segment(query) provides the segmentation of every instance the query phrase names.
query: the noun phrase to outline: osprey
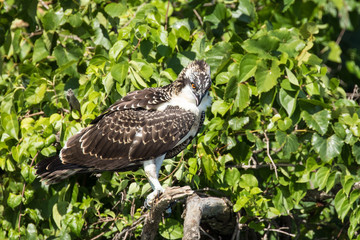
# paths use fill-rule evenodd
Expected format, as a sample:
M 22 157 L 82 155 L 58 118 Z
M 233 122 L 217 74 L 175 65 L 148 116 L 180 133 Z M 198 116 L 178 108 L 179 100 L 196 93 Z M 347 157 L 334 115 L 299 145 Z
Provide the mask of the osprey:
M 146 200 L 147 204 L 151 204 L 154 199 L 164 191 L 159 181 L 158 176 L 163 160 L 177 155 L 189 144 L 199 131 L 204 121 L 205 111 L 211 104 L 211 98 L 208 93 L 211 85 L 210 68 L 203 59 L 191 63 L 181 71 L 176 81 L 164 87 L 149 88 L 132 92 L 116 102 L 103 113 L 92 121 L 90 125 L 68 139 L 58 156 L 45 159 L 36 165 L 36 173 L 48 184 L 56 183 L 76 173 L 110 171 L 124 171 L 133 170 L 143 165 L 147 177 L 153 190 Z

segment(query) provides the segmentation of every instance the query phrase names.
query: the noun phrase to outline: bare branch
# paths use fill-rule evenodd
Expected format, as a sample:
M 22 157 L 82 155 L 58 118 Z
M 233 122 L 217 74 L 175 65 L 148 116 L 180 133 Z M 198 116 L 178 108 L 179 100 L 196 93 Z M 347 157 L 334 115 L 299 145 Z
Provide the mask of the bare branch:
M 269 139 L 266 133 L 266 130 L 264 133 L 264 136 L 266 140 L 267 152 L 267 156 L 268 156 L 270 160 L 272 165 L 275 172 L 276 179 L 278 179 L 277 167 L 276 166 L 270 154 L 270 144 Z
M 227 165 L 227 167 L 232 167 L 246 169 L 244 170 L 251 169 L 258 169 L 263 168 L 272 167 L 272 165 L 265 164 L 251 165 L 247 165 L 244 164 L 240 165 Z M 278 167 L 294 167 L 297 165 L 293 164 L 283 163 L 277 163 L 279 164 L 274 164 Z
M 203 22 L 200 15 L 198 13 L 194 8 L 193 10 L 194 14 L 195 14 L 199 21 L 201 25 L 202 26 L 203 26 Z
M 278 229 L 265 228 L 264 231 L 268 231 L 277 232 L 291 237 L 295 237 L 297 235 L 290 233 L 286 232 L 282 230 Z

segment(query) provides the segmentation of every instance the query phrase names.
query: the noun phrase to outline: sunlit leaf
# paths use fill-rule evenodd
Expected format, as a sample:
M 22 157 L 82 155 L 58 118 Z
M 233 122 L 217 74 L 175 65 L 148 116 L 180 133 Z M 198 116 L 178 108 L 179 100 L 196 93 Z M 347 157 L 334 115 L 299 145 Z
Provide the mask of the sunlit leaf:
M 322 135 L 324 135 L 327 131 L 330 119 L 331 119 L 331 114 L 329 110 L 324 109 L 324 110 L 318 112 L 314 114 L 311 114 L 306 111 L 304 111 L 302 112 L 302 116 L 305 121 L 310 128 L 316 131 Z
M 280 69 L 277 65 L 275 61 L 272 63 L 271 67 L 267 67 L 266 63 L 263 60 L 258 66 L 256 70 L 255 75 L 256 85 L 259 92 L 259 93 L 266 92 L 270 90 L 277 84 L 277 80 L 280 76 L 281 74 Z
M 334 158 L 340 155 L 344 142 L 339 137 L 334 134 L 328 138 L 324 137 L 321 136 L 316 133 L 314 133 L 312 137 L 311 142 L 315 150 L 320 156 L 320 157 L 324 162 L 328 162 Z

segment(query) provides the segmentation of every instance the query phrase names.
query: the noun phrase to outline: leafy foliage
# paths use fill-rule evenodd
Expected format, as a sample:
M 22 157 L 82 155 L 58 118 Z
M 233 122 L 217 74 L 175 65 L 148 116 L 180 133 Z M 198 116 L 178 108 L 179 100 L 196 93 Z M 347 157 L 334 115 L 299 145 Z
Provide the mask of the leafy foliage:
M 0 182 L 0 239 L 43 239 L 53 236 L 63 239 L 74 238 L 112 237 L 128 228 L 141 217 L 143 200 L 150 188 L 141 169 L 136 172 L 114 173 L 106 172 L 97 177 L 87 175 L 69 179 L 57 185 L 47 186 L 36 179 L 34 167 L 35 163 L 56 153 L 69 137 L 88 124 L 109 105 L 132 90 L 165 85 L 175 80 L 181 69 L 194 59 L 205 59 L 211 67 L 213 82 L 212 92 L 213 104 L 207 115 L 204 131 L 194 144 L 177 157 L 166 161 L 162 171 L 162 185 L 189 185 L 194 189 L 217 189 L 207 193 L 227 198 L 233 203 L 233 209 L 242 228 L 241 233 L 275 236 L 282 234 L 272 230 L 282 227 L 290 234 L 303 239 L 339 237 L 359 238 L 360 210 L 359 204 L 360 124 L 360 110 L 357 103 L 345 95 L 360 78 L 359 42 L 350 39 L 359 35 L 360 4 L 356 0 L 340 1 L 295 0 L 289 1 L 219 1 L 213 4 L 194 1 L 187 3 L 155 0 L 143 3 L 139 1 L 30 1 L 10 0 L 0 2 L 0 101 L 1 123 L 0 164 L 2 176 Z M 180 204 L 173 206 L 173 214 L 160 225 L 159 233 L 165 239 L 176 239 L 182 236 L 181 208 Z M 81 112 L 70 110 L 64 94 L 70 87 L 81 103 Z M 141 225 L 129 232 L 133 239 L 141 235 Z

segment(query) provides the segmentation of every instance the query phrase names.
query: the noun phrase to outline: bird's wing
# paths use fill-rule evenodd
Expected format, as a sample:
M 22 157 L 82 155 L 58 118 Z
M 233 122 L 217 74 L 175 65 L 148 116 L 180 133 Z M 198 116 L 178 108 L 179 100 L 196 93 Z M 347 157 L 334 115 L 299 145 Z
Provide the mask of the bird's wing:
M 101 119 L 106 116 L 113 113 L 113 112 L 130 109 L 145 109 L 150 110 L 155 109 L 157 105 L 166 102 L 171 98 L 166 90 L 167 86 L 164 87 L 154 88 L 149 88 L 141 90 L 134 91 L 129 93 L 124 97 L 116 102 L 112 105 L 100 115 L 91 122 L 93 124 L 97 123 Z
M 194 114 L 178 107 L 169 107 L 163 111 L 152 111 L 141 109 L 131 109 L 119 111 L 115 111 L 105 116 L 95 124 L 84 129 L 80 132 L 69 139 L 59 155 L 63 163 L 74 164 L 99 170 L 115 170 L 129 167 L 135 164 L 140 164 L 139 161 L 151 159 L 162 155 L 176 146 L 179 142 L 191 129 L 195 121 Z

